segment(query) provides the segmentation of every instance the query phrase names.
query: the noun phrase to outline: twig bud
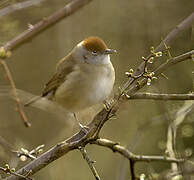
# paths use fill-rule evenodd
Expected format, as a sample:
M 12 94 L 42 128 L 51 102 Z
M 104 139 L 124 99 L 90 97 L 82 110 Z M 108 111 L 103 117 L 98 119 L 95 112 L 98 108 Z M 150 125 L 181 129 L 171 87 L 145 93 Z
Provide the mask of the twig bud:
M 146 176 L 145 174 L 141 174 L 139 178 L 141 180 L 145 180 Z
M 25 155 L 21 155 L 19 159 L 23 162 L 27 160 L 27 157 Z
M 127 75 L 127 77 L 132 77 L 134 70 L 132 69 L 130 69 L 129 72 L 125 72 L 125 75 Z
M 11 56 L 11 51 L 6 51 L 4 47 L 0 47 L 0 58 L 7 58 Z
M 151 84 L 152 79 L 150 78 L 148 78 L 147 81 L 147 85 L 150 86 Z
M 148 60 L 148 63 L 152 64 L 154 60 L 154 57 L 150 57 Z
M 6 52 L 3 46 L 2 48 L 1 46 L 0 51 L 0 58 L 5 58 L 6 56 Z
M 163 55 L 162 51 L 158 51 L 160 52 L 155 53 L 156 57 L 161 57 Z

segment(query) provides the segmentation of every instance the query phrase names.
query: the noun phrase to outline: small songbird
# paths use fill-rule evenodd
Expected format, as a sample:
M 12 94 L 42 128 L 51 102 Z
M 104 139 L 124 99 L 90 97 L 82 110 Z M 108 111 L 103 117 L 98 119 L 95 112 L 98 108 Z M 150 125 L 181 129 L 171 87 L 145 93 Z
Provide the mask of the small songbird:
M 41 96 L 46 98 L 60 105 L 68 111 L 73 113 L 76 118 L 75 113 L 102 102 L 106 100 L 110 95 L 113 88 L 114 83 L 115 79 L 115 72 L 112 64 L 110 60 L 110 54 L 116 53 L 116 50 L 109 49 L 105 43 L 101 38 L 97 37 L 88 37 L 75 46 L 69 54 L 59 61 L 56 68 L 56 71 L 48 83 L 46 84 Z M 29 105 L 33 103 L 39 99 L 33 99 L 25 105 Z

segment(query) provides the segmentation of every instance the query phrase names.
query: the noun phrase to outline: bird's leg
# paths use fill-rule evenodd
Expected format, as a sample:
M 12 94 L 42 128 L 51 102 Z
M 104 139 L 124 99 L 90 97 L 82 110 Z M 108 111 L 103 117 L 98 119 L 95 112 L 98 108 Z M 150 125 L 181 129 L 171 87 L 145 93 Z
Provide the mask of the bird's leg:
M 108 100 L 104 100 L 103 103 L 104 107 L 108 112 L 112 106 L 113 102 L 113 100 L 109 100 L 108 102 Z
M 74 117 L 76 120 L 81 130 L 82 130 L 86 133 L 88 133 L 87 127 L 81 124 L 79 120 L 76 115 L 76 113 L 73 113 Z

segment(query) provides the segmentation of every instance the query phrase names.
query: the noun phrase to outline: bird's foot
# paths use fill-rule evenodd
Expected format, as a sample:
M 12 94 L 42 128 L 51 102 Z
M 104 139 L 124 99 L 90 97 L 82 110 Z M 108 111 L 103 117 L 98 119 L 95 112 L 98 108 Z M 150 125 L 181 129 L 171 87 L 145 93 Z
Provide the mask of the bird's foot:
M 113 100 L 107 101 L 108 100 L 104 100 L 103 104 L 105 109 L 108 111 L 111 109 L 113 102 Z
M 80 128 L 80 130 L 84 132 L 86 135 L 88 133 L 89 129 L 89 127 L 83 125 L 79 122 L 78 124 Z
M 75 113 L 73 113 L 74 117 L 76 120 L 79 126 L 81 131 L 83 131 L 86 135 L 88 133 L 89 129 L 89 127 L 82 125 L 77 117 Z

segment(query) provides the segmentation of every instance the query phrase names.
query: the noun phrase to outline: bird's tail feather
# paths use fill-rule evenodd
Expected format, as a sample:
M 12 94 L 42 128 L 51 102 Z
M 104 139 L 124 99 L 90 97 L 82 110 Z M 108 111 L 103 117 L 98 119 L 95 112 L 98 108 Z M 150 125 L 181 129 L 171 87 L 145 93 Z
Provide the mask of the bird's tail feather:
M 19 98 L 21 102 L 24 106 L 28 106 L 33 107 L 40 109 L 44 111 L 50 112 L 57 115 L 59 117 L 64 119 L 66 117 L 70 118 L 70 113 L 68 112 L 62 107 L 56 103 L 47 99 L 47 98 L 35 95 L 23 90 L 17 89 L 16 91 Z M 10 98 L 14 99 L 14 98 L 11 87 L 7 86 L 0 86 L 0 99 L 3 98 Z
M 36 101 L 37 101 L 43 97 L 40 96 L 36 96 L 34 97 L 27 102 L 23 104 L 25 105 L 23 106 L 27 106 L 25 107 L 29 106 Z

